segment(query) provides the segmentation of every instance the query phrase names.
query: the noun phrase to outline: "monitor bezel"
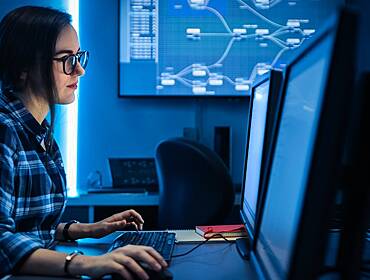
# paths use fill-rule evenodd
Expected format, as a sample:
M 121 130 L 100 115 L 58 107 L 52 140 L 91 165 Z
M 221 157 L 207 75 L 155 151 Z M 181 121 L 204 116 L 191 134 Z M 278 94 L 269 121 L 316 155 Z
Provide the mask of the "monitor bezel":
M 248 233 L 248 236 L 250 241 L 251 249 L 254 250 L 256 242 L 256 230 L 258 227 L 258 218 L 260 214 L 261 197 L 263 197 L 264 190 L 261 190 L 261 179 L 264 175 L 265 161 L 271 143 L 266 141 L 266 132 L 269 126 L 274 127 L 274 125 L 270 122 L 273 121 L 273 116 L 270 116 L 273 110 L 272 105 L 276 98 L 278 99 L 281 94 L 281 90 L 283 77 L 283 71 L 279 69 L 271 69 L 269 72 L 259 77 L 252 85 L 250 92 L 250 96 L 247 128 L 243 170 L 243 174 L 241 187 L 240 216 L 245 227 Z M 251 223 L 247 216 L 243 213 L 244 192 L 247 169 L 249 146 L 250 130 L 252 118 L 253 106 L 253 101 L 255 97 L 255 90 L 261 85 L 265 84 L 267 82 L 269 83 L 268 98 L 267 104 L 266 121 L 264 135 L 261 165 L 260 170 L 261 170 L 260 175 L 259 188 L 257 196 L 257 204 L 255 216 L 254 227 Z
M 352 46 L 344 40 L 355 36 L 352 28 L 354 13 L 344 9 L 339 14 L 330 18 L 322 31 L 318 33 L 315 39 L 299 50 L 293 55 L 286 68 L 282 98 L 278 115 L 277 132 L 274 136 L 273 145 L 268 163 L 266 180 L 263 185 L 268 186 L 276 145 L 289 78 L 293 67 L 313 49 L 329 36 L 334 35 L 331 54 L 329 61 L 328 75 L 325 84 L 322 106 L 315 138 L 303 202 L 301 217 L 297 229 L 296 239 L 294 243 L 289 265 L 287 279 L 307 279 L 315 273 L 317 277 L 319 268 L 324 258 L 327 226 L 329 222 L 329 208 L 335 196 L 336 184 L 338 178 L 335 174 L 335 169 L 340 162 L 343 141 L 342 136 L 346 122 L 346 118 L 344 112 L 338 119 L 337 108 L 345 108 L 350 83 L 348 83 L 348 68 L 354 60 L 349 56 L 339 56 L 349 46 L 353 47 L 351 54 L 354 54 L 354 40 L 352 40 Z M 257 249 L 255 253 L 259 265 L 266 277 L 271 278 Z M 347 66 L 345 67 L 337 67 L 338 62 Z M 334 131 L 335 135 L 327 135 L 329 131 Z M 321 154 L 326 154 L 325 159 L 320 159 Z M 328 155 L 335 154 L 336 158 Z M 260 226 L 261 226 L 263 217 L 261 217 Z
M 335 28 L 335 38 L 325 91 L 325 95 L 315 142 L 315 146 L 308 181 L 301 220 L 289 271 L 289 279 L 296 279 L 310 273 L 318 275 L 325 258 L 325 249 L 328 225 L 330 221 L 331 208 L 334 203 L 337 190 L 340 184 L 340 179 L 336 172 L 340 169 L 345 137 L 349 122 L 348 97 L 353 90 L 355 69 L 356 35 L 356 14 L 349 10 L 342 10 L 337 20 Z M 311 266 L 316 271 L 310 271 L 310 266 L 306 264 L 308 258 L 311 262 Z M 338 108 L 343 109 L 343 114 L 338 118 Z M 312 232 L 312 225 L 316 221 L 317 228 Z M 317 197 L 321 200 L 313 206 L 311 202 L 317 201 Z M 326 153 L 326 157 L 322 158 L 323 153 Z M 317 253 L 320 249 L 319 258 Z M 329 135 L 329 131 L 334 132 Z

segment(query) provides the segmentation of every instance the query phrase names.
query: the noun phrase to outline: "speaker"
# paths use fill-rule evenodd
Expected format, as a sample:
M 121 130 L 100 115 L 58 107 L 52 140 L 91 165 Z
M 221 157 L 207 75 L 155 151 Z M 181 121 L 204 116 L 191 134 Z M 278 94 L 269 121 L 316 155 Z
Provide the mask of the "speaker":
M 230 171 L 231 169 L 231 128 L 228 126 L 216 126 L 214 130 L 214 150 L 220 157 L 228 168 Z

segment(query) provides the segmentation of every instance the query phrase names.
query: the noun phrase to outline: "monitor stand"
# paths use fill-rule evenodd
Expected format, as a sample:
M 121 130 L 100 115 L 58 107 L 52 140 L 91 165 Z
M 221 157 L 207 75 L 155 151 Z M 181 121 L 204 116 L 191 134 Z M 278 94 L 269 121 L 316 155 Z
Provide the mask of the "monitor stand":
M 237 250 L 240 255 L 243 259 L 248 260 L 250 259 L 250 251 L 251 249 L 250 242 L 249 238 L 239 238 L 235 240 Z

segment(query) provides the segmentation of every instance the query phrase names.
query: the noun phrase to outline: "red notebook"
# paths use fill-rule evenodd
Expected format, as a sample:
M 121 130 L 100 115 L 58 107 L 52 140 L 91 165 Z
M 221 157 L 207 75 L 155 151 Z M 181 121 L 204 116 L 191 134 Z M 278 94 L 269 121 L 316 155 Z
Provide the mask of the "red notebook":
M 215 234 L 221 234 L 225 237 L 242 237 L 247 236 L 247 233 L 245 229 L 243 224 L 235 224 L 233 225 L 221 225 L 201 226 L 196 226 L 196 233 L 206 238 L 211 236 Z

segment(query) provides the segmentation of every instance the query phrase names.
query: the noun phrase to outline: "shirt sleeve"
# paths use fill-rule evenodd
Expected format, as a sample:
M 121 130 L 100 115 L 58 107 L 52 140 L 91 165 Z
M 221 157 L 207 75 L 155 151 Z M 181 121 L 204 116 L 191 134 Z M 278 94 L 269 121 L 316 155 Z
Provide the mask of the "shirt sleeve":
M 16 156 L 16 152 L 15 135 L 11 128 L 0 122 L 0 276 L 6 275 L 12 273 L 17 265 L 35 250 L 43 247 L 43 242 L 31 234 L 16 232 L 16 224 L 11 214 L 14 213 L 16 202 L 14 183 L 14 163 Z

